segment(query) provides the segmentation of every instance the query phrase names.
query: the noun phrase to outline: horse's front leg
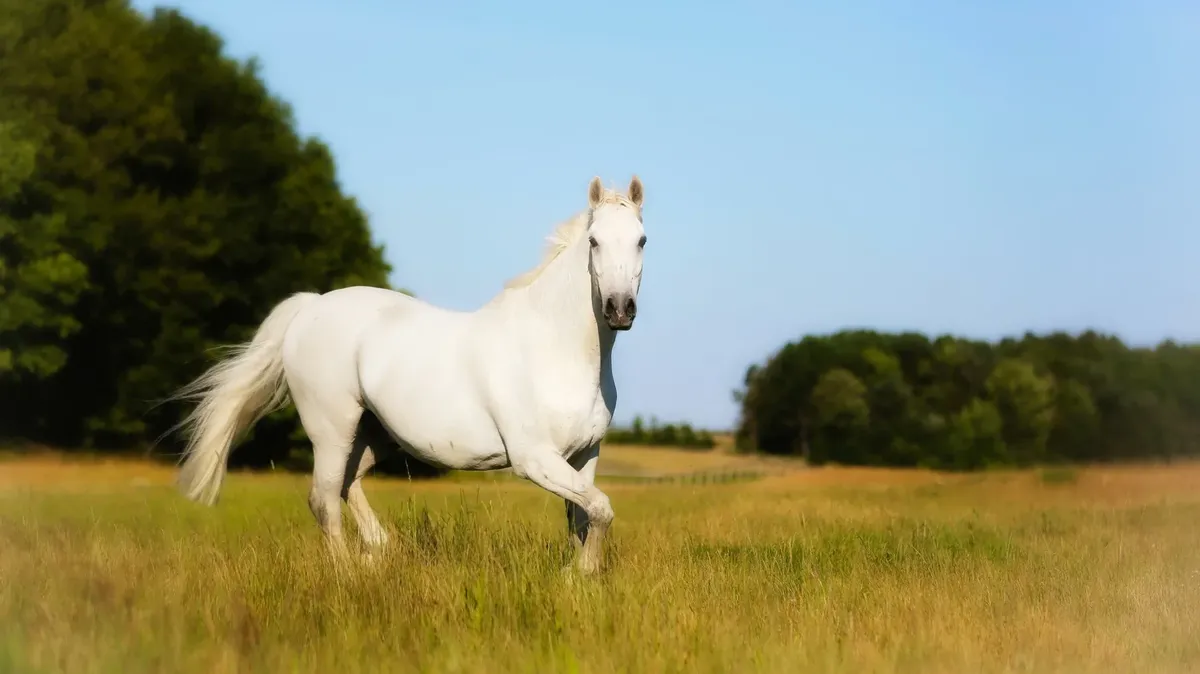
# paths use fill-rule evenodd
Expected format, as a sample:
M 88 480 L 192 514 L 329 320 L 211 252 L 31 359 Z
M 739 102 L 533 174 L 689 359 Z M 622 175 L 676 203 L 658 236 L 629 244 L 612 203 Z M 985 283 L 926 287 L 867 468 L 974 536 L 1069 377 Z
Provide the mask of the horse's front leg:
M 602 547 L 604 536 L 614 517 L 609 497 L 596 488 L 591 477 L 585 477 L 582 471 L 578 471 L 552 448 L 529 451 L 513 458 L 513 470 L 516 475 L 527 479 L 550 492 L 559 496 L 582 510 L 587 520 L 586 532 L 581 535 L 581 547 L 577 561 L 579 569 L 587 574 L 600 571 L 602 559 Z M 594 475 L 594 462 L 591 475 Z
M 581 553 L 587 539 L 589 531 L 589 518 L 585 509 L 565 498 L 566 515 L 569 539 L 576 551 Z M 596 472 L 600 449 L 599 442 L 567 459 L 568 463 L 577 471 L 580 477 L 588 484 L 594 486 Z

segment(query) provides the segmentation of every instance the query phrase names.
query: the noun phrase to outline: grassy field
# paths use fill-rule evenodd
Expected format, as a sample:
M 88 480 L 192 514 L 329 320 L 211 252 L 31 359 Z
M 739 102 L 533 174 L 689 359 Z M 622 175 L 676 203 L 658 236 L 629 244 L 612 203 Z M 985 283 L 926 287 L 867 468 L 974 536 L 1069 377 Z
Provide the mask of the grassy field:
M 561 501 L 515 479 L 421 484 L 371 478 L 366 492 L 394 533 L 394 549 L 377 565 L 339 574 L 329 565 L 305 500 L 308 482 L 299 475 L 233 475 L 216 509 L 188 504 L 171 489 L 168 469 L 133 462 L 76 463 L 43 458 L 0 462 L 0 672 L 549 672 L 763 671 L 782 672 L 1179 672 L 1200 670 L 1200 465 L 1011 472 L 956 476 L 916 471 L 830 469 L 777 471 L 756 481 L 714 485 L 607 484 L 616 513 L 606 574 L 594 579 L 562 574 L 568 559 Z M 712 462 L 691 470 L 749 466 L 742 457 L 718 457 L 674 452 L 676 461 Z M 669 449 L 643 456 L 661 471 L 674 466 Z M 611 451 L 615 461 L 638 463 L 637 449 Z

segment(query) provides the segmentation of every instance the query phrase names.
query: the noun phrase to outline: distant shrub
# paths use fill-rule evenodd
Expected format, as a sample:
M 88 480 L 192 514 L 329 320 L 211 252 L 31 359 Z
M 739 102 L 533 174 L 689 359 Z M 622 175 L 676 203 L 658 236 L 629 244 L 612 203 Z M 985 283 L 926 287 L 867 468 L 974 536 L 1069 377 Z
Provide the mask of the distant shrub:
M 607 442 L 620 444 L 666 446 L 699 449 L 712 449 L 715 445 L 715 440 L 711 432 L 704 430 L 696 430 L 686 422 L 677 424 L 669 423 L 661 425 L 653 418 L 648 425 L 637 415 L 629 428 L 614 427 L 609 429 L 605 439 Z
M 1042 483 L 1050 485 L 1072 484 L 1078 481 L 1079 475 L 1077 470 L 1071 467 L 1065 466 L 1055 466 L 1041 469 L 1039 472 L 1039 477 Z

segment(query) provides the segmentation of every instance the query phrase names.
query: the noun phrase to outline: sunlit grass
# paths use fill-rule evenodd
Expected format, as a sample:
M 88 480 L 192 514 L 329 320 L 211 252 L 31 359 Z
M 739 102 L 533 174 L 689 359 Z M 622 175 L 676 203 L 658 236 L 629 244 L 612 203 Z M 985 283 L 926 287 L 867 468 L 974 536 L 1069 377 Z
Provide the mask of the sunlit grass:
M 67 464 L 63 483 L 43 464 L 36 480 L 0 482 L 0 671 L 43 672 L 677 671 L 1180 672 L 1200 668 L 1200 468 L 1076 469 L 1071 480 L 1048 479 L 1039 471 L 950 476 L 927 472 L 824 469 L 729 485 L 606 485 L 617 513 L 606 574 L 590 579 L 564 575 L 567 552 L 561 502 L 529 485 L 509 480 L 441 485 L 372 480 L 366 491 L 393 532 L 394 548 L 378 565 L 339 572 L 329 563 L 305 501 L 304 477 L 234 475 L 216 509 L 187 504 L 168 485 L 169 472 L 127 463 L 130 480 L 110 465 L 100 488 L 87 490 L 78 470 Z

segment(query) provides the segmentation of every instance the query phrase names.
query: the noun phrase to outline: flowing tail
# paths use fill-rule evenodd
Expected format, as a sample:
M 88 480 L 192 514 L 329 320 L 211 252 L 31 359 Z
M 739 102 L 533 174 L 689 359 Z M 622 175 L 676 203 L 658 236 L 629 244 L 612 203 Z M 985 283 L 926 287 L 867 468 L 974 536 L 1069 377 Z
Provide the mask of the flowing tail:
M 208 505 L 216 503 L 227 469 L 227 462 L 234 442 L 240 434 L 264 416 L 287 405 L 288 393 L 282 359 L 282 342 L 289 325 L 302 308 L 320 295 L 313 293 L 297 293 L 279 303 L 262 323 L 251 341 L 231 348 L 231 353 L 194 381 L 178 391 L 174 398 L 198 400 L 198 404 L 178 426 L 187 429 L 188 441 L 178 479 L 178 487 L 188 499 Z

